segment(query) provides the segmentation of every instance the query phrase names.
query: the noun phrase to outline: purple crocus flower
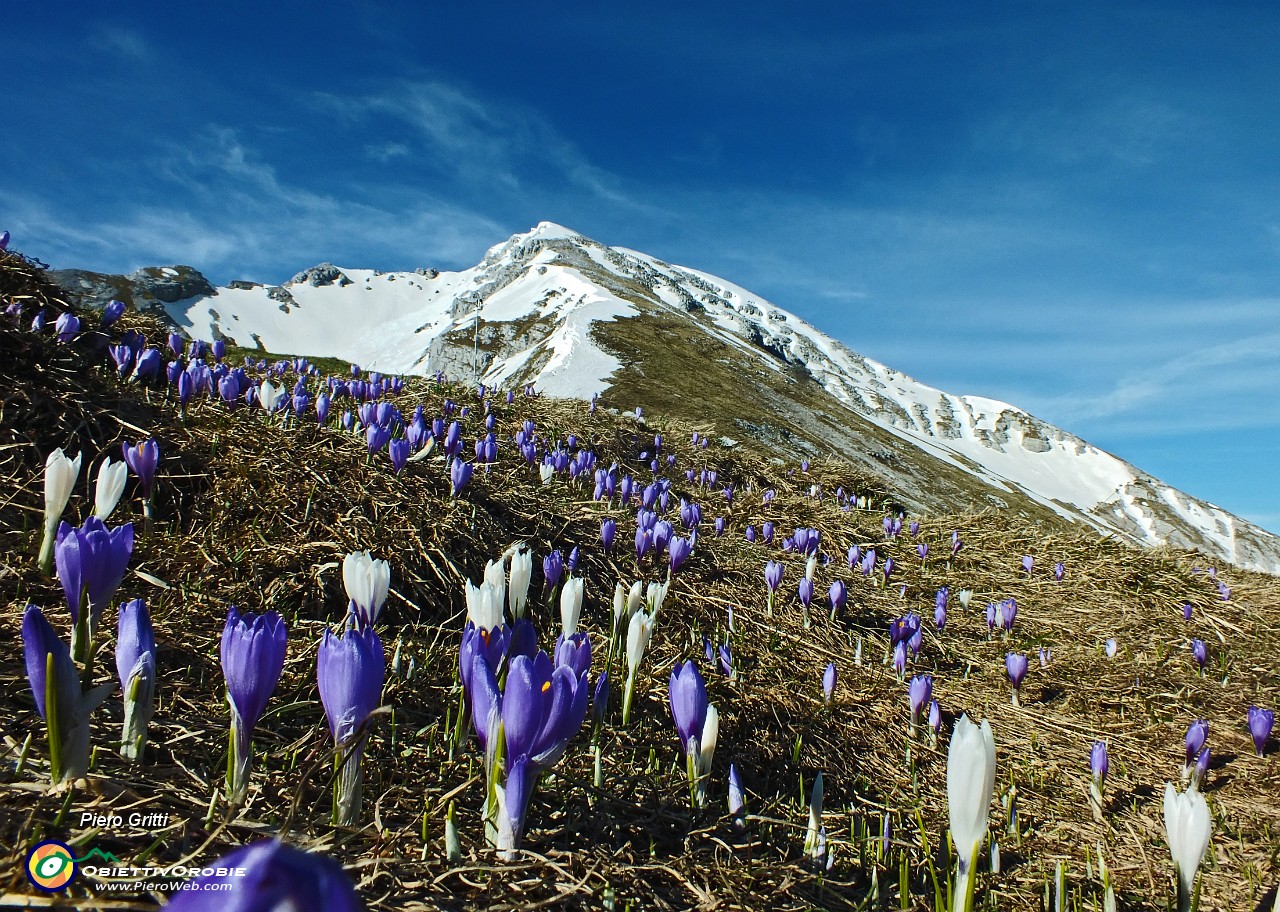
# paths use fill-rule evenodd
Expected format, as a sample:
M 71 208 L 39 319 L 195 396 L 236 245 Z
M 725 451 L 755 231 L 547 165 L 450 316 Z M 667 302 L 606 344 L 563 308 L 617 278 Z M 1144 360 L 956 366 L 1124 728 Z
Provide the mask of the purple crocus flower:
M 713 526 L 716 537 L 721 537 L 725 534 L 726 528 L 726 519 L 723 517 L 717 517 L 714 522 Z
M 1011 632 L 1014 626 L 1017 615 L 1017 605 L 1015 599 L 1011 598 L 1000 603 L 999 608 L 999 617 L 1002 628 L 1006 633 Z
M 928 675 L 916 675 L 911 680 L 908 686 L 908 692 L 911 711 L 911 718 L 913 727 L 917 723 L 922 713 L 932 697 L 932 677 Z
M 325 424 L 330 411 L 332 400 L 331 396 L 327 393 L 321 393 L 316 399 L 316 406 L 317 422 L 321 425 Z
M 843 581 L 837 579 L 832 582 L 829 589 L 829 597 L 831 604 L 831 616 L 833 620 L 837 613 L 841 611 L 846 603 L 847 599 L 847 588 Z
M 241 847 L 206 866 L 207 873 L 193 876 L 190 885 L 174 892 L 166 908 L 172 912 L 263 912 L 267 910 L 304 909 L 310 912 L 361 912 L 363 906 L 346 874 L 336 862 L 322 855 L 308 853 L 272 839 Z M 227 872 L 244 872 L 234 876 Z
M 746 542 L 753 543 L 757 540 L 757 533 L 754 525 L 748 525 L 744 533 Z
M 45 330 L 47 323 L 46 313 L 44 308 L 40 308 L 31 322 L 30 331 L 37 334 L 41 333 Z
M 732 655 L 730 647 L 727 643 L 718 646 L 718 657 L 721 670 L 728 677 L 732 679 L 734 676 Z
M 690 555 L 692 550 L 692 544 L 690 540 L 686 538 L 675 537 L 671 539 L 669 544 L 670 560 L 670 570 L 673 574 L 680 568 Z
M 587 675 L 576 676 L 569 666 L 555 667 L 545 652 L 539 651 L 533 656 L 517 655 L 510 659 L 504 688 L 500 693 L 495 672 L 482 655 L 474 657 L 472 670 L 473 712 L 477 729 L 486 728 L 490 743 L 496 735 L 500 721 L 504 735 L 505 782 L 498 783 L 501 771 L 492 747 L 488 750 L 488 778 L 498 797 L 494 810 L 498 850 L 506 860 L 512 857 L 524 830 L 529 799 L 539 775 L 558 760 L 585 719 L 588 703 Z
M 600 536 L 605 552 L 611 552 L 617 532 L 617 524 L 615 520 L 611 519 L 606 519 L 602 522 Z
M 155 638 L 150 618 L 143 599 L 135 599 L 121 605 L 119 611 L 117 644 L 115 654 L 118 677 L 121 684 L 125 713 L 120 751 L 127 759 L 140 760 L 145 748 L 148 727 L 153 711 L 157 676 Z
M 137 477 L 144 502 L 150 501 L 154 479 L 160 456 L 160 450 L 157 440 L 151 438 L 132 447 L 126 440 L 122 445 L 123 460 Z
M 388 455 L 392 464 L 395 474 L 400 475 L 406 466 L 410 452 L 409 442 L 403 438 L 396 438 L 388 442 Z
M 78 672 L 67 647 L 36 606 L 29 605 L 24 612 L 22 623 L 23 650 L 28 679 L 39 715 L 48 722 L 52 782 L 56 784 L 85 776 L 90 758 L 90 734 L 89 715 L 110 690 L 110 686 L 100 687 L 86 695 L 82 693 Z M 47 699 L 51 689 L 57 710 L 50 714 Z M 53 675 L 52 682 L 47 678 L 51 664 Z
M 357 825 L 360 815 L 364 727 L 369 715 L 380 705 L 386 665 L 382 643 L 372 627 L 350 627 L 341 638 L 326 628 L 317 656 L 317 682 L 320 696 L 341 766 L 335 781 L 333 819 L 337 825 Z
M 935 739 L 941 729 L 942 720 L 939 701 L 933 698 L 930 702 L 928 716 L 928 724 Z
M 1274 712 L 1251 705 L 1248 710 L 1248 724 L 1253 742 L 1258 756 L 1263 756 L 1266 742 L 1272 730 L 1274 722 Z
M 557 639 L 554 654 L 555 667 L 568 666 L 577 677 L 583 675 L 590 669 L 592 652 L 589 636 L 584 632 L 577 632 L 566 638 L 562 633 Z
M 135 379 L 142 380 L 154 379 L 160 375 L 163 361 L 159 350 L 148 346 L 138 357 L 134 375 Z
M 1030 555 L 1026 555 L 1021 559 L 1021 564 L 1025 572 L 1029 575 L 1031 574 L 1034 564 L 1034 558 Z
M 167 343 L 169 349 L 176 358 L 181 358 L 184 346 L 181 335 L 175 332 L 169 332 Z
M 1192 774 L 1192 782 L 1197 788 L 1203 782 L 1209 768 L 1211 759 L 1211 753 L 1210 748 L 1205 747 L 1198 753 Z
M 102 611 L 115 595 L 132 555 L 134 543 L 134 528 L 131 522 L 110 530 L 99 518 L 91 516 L 78 528 L 64 522 L 60 524 L 55 541 L 54 555 L 58 578 L 63 587 L 73 624 L 72 651 L 78 661 L 90 662 Z M 88 612 L 80 611 L 85 600 L 88 604 Z
M 801 579 L 798 588 L 798 596 L 806 615 L 812 602 L 814 591 L 814 585 L 812 579 L 806 577 Z
M 1193 607 L 1191 602 L 1188 601 L 1183 603 L 1182 610 L 1184 621 L 1191 621 L 1193 614 Z
M 80 321 L 78 317 L 69 312 L 64 312 L 57 319 L 55 325 L 58 340 L 65 343 L 71 341 L 80 330 Z
M 454 459 L 450 468 L 450 474 L 452 486 L 452 496 L 456 497 L 462 489 L 466 487 L 473 475 L 474 467 L 472 463 L 465 462 L 460 459 Z
M 780 562 L 776 562 L 771 560 L 766 563 L 764 570 L 764 575 L 766 584 L 771 593 L 776 591 L 780 585 L 783 577 L 784 565 Z
M 705 682 L 692 660 L 677 665 L 670 678 L 669 687 L 670 704 L 682 750 L 688 753 L 691 748 L 691 740 L 695 743 L 701 738 L 706 721 L 708 709 L 708 697 Z
M 824 670 L 822 681 L 824 701 L 827 705 L 831 705 L 833 701 L 837 680 L 837 670 L 834 663 L 829 663 Z
M 1026 655 L 1021 653 L 1007 653 L 1006 658 L 1006 668 L 1013 690 L 1013 702 L 1015 706 L 1019 705 L 1019 690 L 1028 670 L 1028 659 Z
M 598 725 L 602 724 L 606 715 L 611 691 L 610 679 L 607 670 L 599 675 L 591 701 L 593 724 Z
M 907 649 L 905 640 L 899 640 L 894 647 L 892 655 L 892 666 L 896 674 L 900 676 L 904 674 L 907 666 Z
M 855 544 L 850 546 L 847 552 L 847 563 L 850 570 L 856 569 L 861 557 L 861 550 L 859 546 Z
M 1090 756 L 1090 767 L 1093 779 L 1100 791 L 1106 779 L 1109 769 L 1109 761 L 1106 743 L 1102 741 L 1095 741 L 1091 749 Z
M 883 567 L 884 578 L 887 586 L 895 566 L 895 563 L 892 557 L 886 557 Z
M 385 657 L 382 642 L 372 627 L 352 627 L 339 637 L 326 629 L 317 654 L 317 685 L 331 733 L 336 743 L 342 746 L 358 735 L 366 719 L 380 704 L 385 675 Z
M 1191 765 L 1193 761 L 1204 747 L 1207 740 L 1208 730 L 1207 720 L 1200 719 L 1192 722 L 1189 727 L 1185 737 L 1185 753 L 1187 766 Z
M 1191 649 L 1193 657 L 1199 667 L 1202 674 L 1203 674 L 1207 659 L 1207 647 L 1205 642 L 1200 639 L 1196 638 L 1191 641 Z
M 554 589 L 559 582 L 563 572 L 564 563 L 562 553 L 558 549 L 551 551 L 542 561 L 545 584 L 548 590 Z
M 128 374 L 133 365 L 134 355 L 132 348 L 126 344 L 110 345 L 107 352 L 116 366 L 118 376 L 121 380 Z
M 243 802 L 248 785 L 252 733 L 277 685 L 285 659 L 287 632 L 283 619 L 276 612 L 267 612 L 258 616 L 248 613 L 241 615 L 234 605 L 229 611 L 221 642 L 220 657 L 232 712 L 231 734 L 233 761 L 229 767 L 226 792 L 229 802 L 237 806 Z
M 927 543 L 921 542 L 917 547 L 917 552 L 922 561 L 928 558 L 927 557 L 929 548 Z
M 11 236 L 9 230 L 0 231 L 0 251 L 4 251 L 7 250 Z
M 1065 575 L 1065 564 L 1061 561 L 1057 561 L 1054 566 L 1054 576 L 1056 581 L 1061 581 Z

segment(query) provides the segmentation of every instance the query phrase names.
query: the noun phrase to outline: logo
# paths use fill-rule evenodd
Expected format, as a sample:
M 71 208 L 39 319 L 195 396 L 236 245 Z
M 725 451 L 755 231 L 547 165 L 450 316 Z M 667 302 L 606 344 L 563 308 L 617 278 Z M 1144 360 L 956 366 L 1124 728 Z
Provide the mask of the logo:
M 57 892 L 65 889 L 77 875 L 78 871 L 75 856 L 67 845 L 53 840 L 46 840 L 35 845 L 28 854 L 26 861 L 26 873 L 31 883 L 36 887 L 47 892 Z

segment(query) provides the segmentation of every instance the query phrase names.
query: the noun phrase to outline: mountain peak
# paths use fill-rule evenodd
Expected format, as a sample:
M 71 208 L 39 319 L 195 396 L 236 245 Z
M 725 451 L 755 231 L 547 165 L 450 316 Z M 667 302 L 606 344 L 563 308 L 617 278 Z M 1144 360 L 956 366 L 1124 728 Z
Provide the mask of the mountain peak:
M 724 279 L 623 248 L 606 246 L 557 223 L 545 221 L 492 247 L 481 264 L 459 272 L 388 273 L 322 264 L 297 275 L 286 291 L 251 285 L 208 291 L 164 305 L 171 321 L 197 338 L 222 337 L 273 352 L 340 357 L 386 373 L 430 374 L 437 371 L 506 389 L 532 383 L 548 395 L 588 398 L 597 391 L 618 406 L 640 404 L 705 423 L 729 437 L 755 439 L 777 454 L 832 455 L 884 477 L 908 508 L 930 512 L 993 508 L 1058 522 L 1080 522 L 1139 544 L 1193 547 L 1245 567 L 1280 572 L 1280 538 L 1179 491 L 1015 406 L 984 397 L 949 394 L 854 352 L 797 317 Z

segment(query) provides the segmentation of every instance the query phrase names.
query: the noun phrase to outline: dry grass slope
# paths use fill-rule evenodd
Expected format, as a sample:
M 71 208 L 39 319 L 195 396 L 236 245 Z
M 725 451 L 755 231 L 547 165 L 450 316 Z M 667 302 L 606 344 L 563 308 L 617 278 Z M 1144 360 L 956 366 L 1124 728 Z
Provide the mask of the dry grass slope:
M 275 834 L 341 861 L 370 909 L 674 909 L 759 910 L 933 908 L 929 864 L 940 866 L 945 835 L 945 735 L 960 712 L 991 719 L 999 757 L 991 830 L 1001 847 L 1001 872 L 981 875 L 988 908 L 1041 910 L 1053 865 L 1062 859 L 1086 909 L 1100 901 L 1085 858 L 1102 843 L 1125 909 L 1164 909 L 1172 878 L 1161 818 L 1160 789 L 1182 766 L 1182 735 L 1191 719 L 1208 718 L 1215 761 L 1206 789 L 1215 815 L 1202 909 L 1261 908 L 1279 875 L 1280 753 L 1255 758 L 1244 721 L 1250 703 L 1274 707 L 1280 694 L 1271 632 L 1280 624 L 1280 580 L 1218 567 L 1233 593 L 1225 603 L 1193 554 L 1148 552 L 994 513 L 922 516 L 919 536 L 886 541 L 879 513 L 845 512 L 806 496 L 809 483 L 892 497 L 882 481 L 831 461 L 794 476 L 747 447 L 705 451 L 689 445 L 691 426 L 654 416 L 648 428 L 604 410 L 589 416 L 581 403 L 519 398 L 511 407 L 497 401 L 500 463 L 453 500 L 441 463 L 428 459 L 394 476 L 384 454 L 369 461 L 362 441 L 332 428 L 268 426 L 259 414 L 203 403 L 181 421 L 167 391 L 119 385 L 90 333 L 68 346 L 24 331 L 37 305 L 65 308 L 36 265 L 9 253 L 0 262 L 0 303 L 24 301 L 23 327 L 0 326 L 0 685 L 4 698 L 0 809 L 0 892 L 27 895 L 21 860 L 33 841 L 52 836 L 133 862 L 208 862 L 231 846 Z M 740 491 L 730 512 L 719 495 L 701 495 L 707 519 L 729 517 L 723 540 L 706 531 L 663 608 L 629 728 L 612 713 L 599 738 L 604 785 L 595 788 L 585 731 L 535 795 L 521 860 L 501 864 L 480 838 L 481 780 L 474 741 L 452 754 L 446 729 L 456 702 L 456 650 L 464 612 L 461 582 L 514 540 L 530 541 L 537 554 L 580 545 L 588 595 L 583 624 L 602 655 L 614 582 L 659 575 L 631 555 L 631 523 L 559 477 L 546 488 L 514 455 L 509 435 L 527 417 L 552 439 L 570 434 L 644 478 L 638 456 L 659 429 L 683 468 L 713 466 Z M 23 606 L 35 602 L 65 632 L 62 590 L 35 570 L 44 456 L 56 446 L 86 453 L 86 464 L 148 434 L 162 446 L 154 530 L 141 536 L 120 597 L 146 597 L 156 624 L 161 680 L 147 763 L 134 766 L 116 756 L 120 701 L 111 697 L 95 719 L 96 765 L 69 795 L 49 794 L 42 731 L 25 678 L 18 627 Z M 330 743 L 315 689 L 315 653 L 323 628 L 345 612 L 339 561 L 352 549 L 370 549 L 393 565 L 384 641 L 402 654 L 368 753 L 364 827 L 329 826 Z M 228 605 L 281 612 L 290 626 L 286 672 L 256 735 L 255 775 L 248 808 L 230 818 L 211 800 L 225 770 L 227 719 L 218 661 L 218 640 Z M 678 658 L 697 657 L 723 718 L 709 810 L 690 812 L 666 700 L 666 679 Z M 954 595 L 945 632 L 928 631 L 915 671 L 931 672 L 946 716 L 941 744 L 916 743 L 914 777 L 906 764 L 907 690 L 886 665 L 888 621 L 909 609 L 931 618 L 935 591 L 945 583 Z M 851 589 L 845 615 L 804 628 L 794 594 L 803 559 L 743 541 L 744 526 L 771 518 L 785 535 L 798 525 L 819 527 L 830 564 L 818 570 L 818 593 L 840 577 Z M 800 797 L 822 770 L 835 866 L 820 873 L 801 856 L 806 816 Z M 1087 755 L 1093 738 L 1107 738 L 1113 754 L 1106 823 L 1096 823 L 1086 807 Z M 81 812 L 167 812 L 171 825 L 157 834 L 80 826 Z M 1047 645 L 1053 661 L 1028 675 L 1021 708 L 1011 706 L 1003 659 L 1007 649 L 1030 652 Z M 900 568 L 888 588 L 847 569 L 842 555 L 854 543 L 893 555 Z M 412 381 L 397 401 L 438 413 L 445 397 L 476 406 L 474 389 Z M 720 642 L 733 606 L 736 682 L 711 670 L 701 658 L 703 634 Z M 1017 597 L 1019 621 L 1008 643 L 988 638 L 983 609 L 988 600 Z M 742 772 L 751 820 L 742 834 L 722 815 L 729 762 Z M 98 898 L 80 882 L 69 895 L 73 908 L 154 908 L 159 896 Z M 441 837 L 448 802 L 457 801 L 464 860 L 446 863 Z M 787 563 L 777 611 L 768 617 L 761 571 L 767 556 Z M 556 627 L 535 571 L 535 617 L 544 647 Z M 819 678 L 829 660 L 841 675 L 834 708 L 823 707 Z M 1200 678 L 1187 649 L 1192 635 L 1210 642 L 1210 674 Z M 619 518 L 619 547 L 609 556 L 597 544 L 603 516 Z M 132 484 L 113 522 L 142 519 Z M 161 342 L 161 326 L 129 313 L 123 322 Z M 92 501 L 82 476 L 70 514 Z M 955 561 L 946 560 L 953 528 L 965 543 Z M 967 612 L 954 599 L 963 587 L 976 593 Z M 1067 564 L 1063 582 L 1048 575 L 1055 559 Z M 1192 623 L 1180 619 L 1184 599 L 1196 606 Z M 1035 574 L 1021 571 L 1022 554 L 1036 557 Z M 1105 638 L 1118 640 L 1117 657 L 1104 656 Z M 889 819 L 888 855 L 879 839 Z

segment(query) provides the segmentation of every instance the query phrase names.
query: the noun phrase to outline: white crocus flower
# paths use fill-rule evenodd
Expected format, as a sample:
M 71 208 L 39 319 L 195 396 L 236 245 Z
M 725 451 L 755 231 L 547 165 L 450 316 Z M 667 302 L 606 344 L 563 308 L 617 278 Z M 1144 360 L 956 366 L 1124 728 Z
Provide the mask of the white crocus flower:
M 506 598 L 506 569 L 503 558 L 499 557 L 498 559 L 491 561 L 486 564 L 484 575 L 484 583 L 493 589 L 496 594 L 496 600 L 500 609 Z
M 961 589 L 958 594 L 958 598 L 960 602 L 965 609 L 968 609 L 974 592 L 970 589 Z
M 62 448 L 57 448 L 47 457 L 44 476 L 45 494 L 44 534 L 39 557 L 39 566 L 46 575 L 52 574 L 57 530 L 80 470 L 82 454 L 77 454 L 74 460 L 67 458 Z
M 512 616 L 517 619 L 523 615 L 527 602 L 533 567 L 532 551 L 522 542 L 510 548 L 510 571 L 507 595 Z
M 1182 912 L 1191 909 L 1194 885 L 1198 869 L 1210 839 L 1212 820 L 1207 803 L 1203 795 L 1194 787 L 1178 794 L 1172 783 L 1167 782 L 1164 794 L 1164 813 L 1166 834 L 1178 879 L 1178 909 Z
M 94 515 L 105 523 L 118 504 L 123 492 L 128 474 L 128 465 L 122 461 L 114 462 L 108 457 L 101 463 L 97 477 Z
M 554 468 L 551 464 L 543 463 L 539 467 L 539 471 L 542 485 L 549 485 L 554 475 Z
M 656 617 L 660 610 L 664 602 L 670 586 L 670 581 L 663 583 L 650 583 L 647 589 L 646 598 L 650 613 Z
M 820 859 L 821 853 L 819 846 L 824 796 L 823 772 L 819 771 L 812 787 L 809 805 L 809 817 L 804 846 L 804 851 L 815 859 Z
M 584 598 L 584 578 L 566 577 L 561 593 L 560 606 L 563 635 L 567 638 L 576 633 Z
M 623 724 L 628 724 L 637 673 L 642 659 L 651 638 L 654 624 L 654 615 L 638 609 L 631 617 L 627 633 L 626 656 L 628 669 L 623 708 Z
M 343 564 L 343 581 L 349 600 L 354 603 L 356 617 L 364 626 L 373 626 L 386 600 L 389 589 L 390 571 L 388 561 L 375 560 L 368 551 L 348 553 Z
M 711 767 L 718 740 L 719 722 L 719 713 L 714 704 L 708 704 L 707 713 L 697 750 L 695 765 L 697 777 L 695 792 L 697 806 L 702 807 L 706 806 Z
M 818 556 L 816 552 L 808 558 L 806 566 L 806 578 L 811 581 L 814 580 L 816 572 L 818 560 Z
M 953 730 L 948 756 L 947 787 L 950 827 L 958 862 L 955 899 L 952 908 L 958 912 L 972 908 L 974 880 L 973 875 L 977 854 L 987 833 L 989 808 L 994 789 L 996 760 L 994 738 L 988 721 L 984 719 L 978 727 L 963 714 Z
M 464 583 L 468 618 L 478 629 L 492 630 L 504 623 L 502 592 L 486 581 L 477 587 L 467 579 Z

